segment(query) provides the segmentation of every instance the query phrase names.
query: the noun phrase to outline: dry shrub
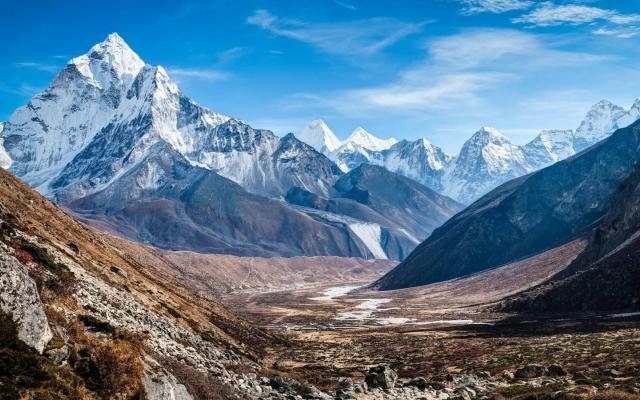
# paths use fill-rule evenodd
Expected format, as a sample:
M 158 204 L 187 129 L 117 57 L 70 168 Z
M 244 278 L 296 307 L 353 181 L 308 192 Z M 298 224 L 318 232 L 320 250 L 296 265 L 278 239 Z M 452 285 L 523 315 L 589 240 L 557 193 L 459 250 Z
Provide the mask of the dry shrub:
M 608 391 L 603 391 L 594 395 L 588 398 L 591 400 L 640 400 L 640 395 L 636 394 L 632 394 L 625 392 L 617 390 L 606 390 Z
M 142 363 L 143 349 L 142 339 L 137 335 L 123 331 L 119 331 L 112 335 L 115 339 L 107 339 L 103 336 L 99 336 L 87 334 L 85 324 L 77 319 L 67 319 L 63 314 L 47 307 L 47 316 L 52 324 L 62 327 L 69 337 L 70 354 L 68 362 L 74 373 L 81 378 L 86 388 L 105 399 L 117 397 L 133 398 L 142 391 L 143 383 L 143 367 Z M 88 320 L 94 320 L 84 316 Z
M 83 378 L 88 389 L 92 390 L 105 399 L 123 395 L 129 397 L 139 392 L 143 386 L 142 345 L 126 340 L 116 340 L 104 343 L 93 341 L 92 346 L 81 348 L 74 356 L 72 361 L 75 371 Z
M 20 248 L 14 250 L 14 257 L 19 261 L 24 264 L 27 264 L 34 261 L 34 260 L 31 254 L 25 250 L 24 250 Z

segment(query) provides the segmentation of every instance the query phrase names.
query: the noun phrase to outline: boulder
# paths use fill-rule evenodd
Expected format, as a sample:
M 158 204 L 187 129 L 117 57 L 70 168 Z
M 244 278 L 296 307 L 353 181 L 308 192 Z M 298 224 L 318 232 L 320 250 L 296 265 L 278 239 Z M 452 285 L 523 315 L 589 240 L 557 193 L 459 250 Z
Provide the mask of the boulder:
M 28 274 L 26 266 L 13 257 L 5 253 L 0 253 L 0 309 L 6 313 L 10 314 L 19 327 L 18 336 L 21 340 L 41 354 L 53 336 L 46 317 L 43 304 L 39 296 L 35 282 Z
M 188 392 L 185 386 L 178 382 L 176 378 L 152 358 L 145 355 L 144 364 L 144 378 L 143 383 L 146 394 L 146 398 L 150 400 L 194 400 Z
M 546 369 L 542 365 L 534 364 L 530 364 L 516 370 L 515 375 L 515 379 L 526 379 L 537 378 L 545 375 Z
M 291 378 L 280 376 L 275 376 L 270 379 L 270 386 L 274 389 L 281 393 L 286 393 L 292 391 L 301 384 L 297 381 Z
M 407 384 L 407 386 L 410 386 L 415 387 L 421 390 L 425 390 L 429 387 L 429 383 L 425 378 L 421 377 L 415 377 L 417 378 L 412 378 Z
M 548 366 L 547 371 L 547 375 L 551 377 L 557 377 L 564 376 L 567 374 L 563 367 L 559 365 L 555 364 Z
M 397 380 L 397 376 L 396 372 L 387 366 L 383 365 L 370 368 L 368 372 L 365 380 L 369 388 L 374 388 L 391 389 L 395 387 L 395 384 Z

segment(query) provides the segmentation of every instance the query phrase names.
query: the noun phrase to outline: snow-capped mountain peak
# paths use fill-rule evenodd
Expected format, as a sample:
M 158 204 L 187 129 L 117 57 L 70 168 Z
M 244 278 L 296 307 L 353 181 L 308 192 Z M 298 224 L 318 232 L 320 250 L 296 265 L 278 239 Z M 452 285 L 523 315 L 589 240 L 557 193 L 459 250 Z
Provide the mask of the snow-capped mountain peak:
M 132 82 L 145 64 L 140 58 L 117 33 L 111 33 L 104 41 L 93 46 L 88 53 L 78 57 L 73 58 L 69 63 L 74 65 L 80 73 L 97 84 L 100 88 L 107 89 L 112 84 L 114 77 L 125 86 Z
M 340 147 L 341 143 L 332 130 L 327 125 L 322 119 L 316 119 L 311 122 L 307 128 L 306 128 L 297 135 L 298 139 L 308 144 L 318 151 L 324 154 L 327 154 L 335 150 Z
M 480 144 L 497 143 L 502 143 L 509 142 L 509 139 L 497 129 L 492 127 L 487 126 L 483 126 L 477 131 L 473 135 L 468 142 Z
M 592 145 L 608 136 L 612 131 L 616 129 L 616 122 L 619 118 L 623 117 L 626 112 L 623 108 L 614 104 L 607 100 L 601 100 L 591 108 L 580 125 L 576 130 L 575 135 L 575 145 L 577 152 Z
M 376 151 L 381 151 L 389 148 L 397 142 L 396 138 L 383 139 L 379 138 L 365 130 L 364 128 L 358 127 L 352 132 L 345 142 L 345 143 L 349 143 L 349 142 L 357 144 L 366 149 Z

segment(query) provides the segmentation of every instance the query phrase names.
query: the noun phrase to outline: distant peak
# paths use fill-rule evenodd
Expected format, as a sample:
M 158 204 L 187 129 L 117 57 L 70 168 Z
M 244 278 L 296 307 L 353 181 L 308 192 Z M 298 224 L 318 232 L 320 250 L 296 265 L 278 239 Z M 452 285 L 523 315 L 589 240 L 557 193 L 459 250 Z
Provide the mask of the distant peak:
M 363 136 L 367 136 L 374 137 L 376 136 L 367 131 L 362 127 L 359 126 L 353 130 L 350 136 L 350 137 Z
M 601 99 L 601 100 L 597 102 L 594 106 L 594 107 L 609 106 L 616 106 L 612 102 L 606 99 Z
M 484 136 L 501 138 L 502 139 L 506 139 L 506 135 L 505 137 L 498 129 L 491 127 L 487 126 L 483 126 L 473 135 L 476 136 Z
M 315 119 L 311 121 L 309 125 L 311 127 L 324 127 L 328 128 L 327 124 L 321 119 Z
M 431 147 L 434 145 L 426 138 L 423 138 L 419 139 L 424 147 Z
M 308 127 L 301 131 L 297 136 L 299 140 L 311 146 L 319 152 L 329 152 L 333 151 L 339 147 L 341 143 L 334 133 L 322 119 L 315 119 L 309 123 Z
M 369 150 L 378 151 L 384 150 L 389 148 L 397 142 L 396 138 L 384 139 L 379 138 L 362 128 L 363 127 L 358 127 L 354 129 L 346 141 L 348 143 L 353 143 L 358 145 Z
M 126 45 L 126 43 L 122 37 L 116 32 L 112 32 L 114 33 L 109 34 L 106 39 L 105 42 L 118 44 L 121 45 Z

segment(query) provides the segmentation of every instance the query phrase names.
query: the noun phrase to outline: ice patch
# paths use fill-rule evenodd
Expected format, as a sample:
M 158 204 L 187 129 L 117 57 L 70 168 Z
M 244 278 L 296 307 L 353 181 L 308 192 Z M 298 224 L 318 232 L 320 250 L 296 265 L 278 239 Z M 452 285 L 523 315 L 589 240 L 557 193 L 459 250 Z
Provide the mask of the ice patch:
M 639 316 L 640 314 L 640 312 L 627 312 L 629 313 L 625 313 L 611 314 L 607 316 L 610 318 L 623 318 L 628 317 Z
M 338 287 L 332 287 L 328 288 L 323 291 L 321 296 L 314 297 L 310 298 L 311 300 L 324 301 L 328 301 L 338 297 L 344 296 L 353 290 L 359 288 L 359 286 L 340 286 Z
M 381 229 L 380 225 L 372 223 L 353 223 L 348 225 L 349 229 L 361 240 L 376 259 L 388 259 L 388 258 L 380 243 L 381 239 Z
M 393 299 L 383 298 L 374 298 L 372 299 L 367 299 L 363 302 L 356 306 L 355 308 L 360 309 L 372 310 L 376 310 L 378 309 L 380 305 L 390 302 Z
M 377 319 L 377 323 L 381 325 L 401 324 L 405 324 L 409 322 L 415 321 L 416 320 L 412 318 L 398 317 L 390 317 L 386 318 L 379 318 Z

